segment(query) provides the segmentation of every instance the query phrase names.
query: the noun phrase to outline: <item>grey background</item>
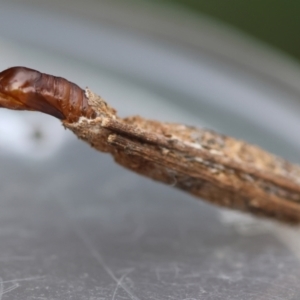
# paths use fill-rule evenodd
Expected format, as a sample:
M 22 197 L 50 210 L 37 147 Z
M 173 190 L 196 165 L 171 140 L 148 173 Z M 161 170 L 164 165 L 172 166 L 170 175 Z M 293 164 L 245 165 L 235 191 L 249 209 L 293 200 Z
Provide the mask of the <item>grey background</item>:
M 41 114 L 0 110 L 0 299 L 87 299 L 91 300 L 116 299 L 202 299 L 207 300 L 230 299 L 291 300 L 300 298 L 299 276 L 300 245 L 299 230 L 210 206 L 170 187 L 149 181 L 117 166 L 108 155 L 98 153 L 62 129 L 58 121 Z M 299 92 L 295 82 L 300 76 L 299 66 L 281 55 L 204 18 L 199 20 L 176 11 L 168 10 L 152 5 L 147 6 L 111 1 L 89 1 L 83 6 L 80 1 L 67 2 L 23 1 L 1 1 L 0 18 L 0 69 L 15 65 L 23 65 L 56 75 L 64 76 L 82 86 L 87 85 L 105 98 L 118 109 L 121 115 L 139 114 L 154 118 L 210 127 L 260 145 L 295 162 L 299 162 Z

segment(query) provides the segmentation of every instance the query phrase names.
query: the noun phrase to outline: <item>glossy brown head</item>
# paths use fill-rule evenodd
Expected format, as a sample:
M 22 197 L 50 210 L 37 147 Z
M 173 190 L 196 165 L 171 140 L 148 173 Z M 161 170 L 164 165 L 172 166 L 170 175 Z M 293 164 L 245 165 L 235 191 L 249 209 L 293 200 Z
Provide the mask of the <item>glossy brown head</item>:
M 0 74 L 0 107 L 16 110 L 34 110 L 46 113 L 51 115 L 60 119 L 64 119 L 63 113 L 47 101 L 40 92 L 39 83 L 42 74 L 37 71 L 23 67 L 15 67 L 2 71 Z
M 61 120 L 66 120 L 70 122 L 73 122 L 78 120 L 80 116 L 85 116 L 89 118 L 95 118 L 95 113 L 88 104 L 88 100 L 83 90 L 75 84 L 70 82 L 63 78 L 49 75 L 24 67 L 14 67 L 3 71 L 0 74 L 0 107 L 16 110 L 28 110 L 39 111 L 53 116 Z

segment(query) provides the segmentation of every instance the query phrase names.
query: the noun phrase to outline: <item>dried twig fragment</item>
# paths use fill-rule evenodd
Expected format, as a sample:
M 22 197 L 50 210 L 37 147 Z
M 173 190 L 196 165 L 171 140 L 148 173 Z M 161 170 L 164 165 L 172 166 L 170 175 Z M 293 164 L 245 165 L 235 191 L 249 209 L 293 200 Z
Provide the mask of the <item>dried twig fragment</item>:
M 291 223 L 300 223 L 300 167 L 295 165 L 244 142 L 210 131 L 180 124 L 158 122 L 144 119 L 140 117 L 119 118 L 114 110 L 100 97 L 88 90 L 84 91 L 77 86 L 64 79 L 42 74 L 36 71 L 20 67 L 6 70 L 0 73 L 0 106 L 13 109 L 21 109 L 38 110 L 52 115 L 62 120 L 64 126 L 98 150 L 111 153 L 119 164 L 138 173 L 181 189 L 216 204 Z

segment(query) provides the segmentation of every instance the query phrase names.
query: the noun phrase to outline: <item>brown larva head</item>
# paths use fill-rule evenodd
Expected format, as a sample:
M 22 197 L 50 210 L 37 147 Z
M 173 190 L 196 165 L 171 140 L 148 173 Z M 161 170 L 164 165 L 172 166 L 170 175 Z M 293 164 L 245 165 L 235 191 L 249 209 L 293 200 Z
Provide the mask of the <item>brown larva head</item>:
M 16 110 L 34 110 L 46 113 L 51 115 L 60 119 L 64 119 L 64 115 L 59 109 L 48 102 L 39 91 L 40 91 L 40 79 L 42 75 L 40 72 L 30 69 L 23 67 L 14 67 L 5 70 L 0 73 L 0 107 Z

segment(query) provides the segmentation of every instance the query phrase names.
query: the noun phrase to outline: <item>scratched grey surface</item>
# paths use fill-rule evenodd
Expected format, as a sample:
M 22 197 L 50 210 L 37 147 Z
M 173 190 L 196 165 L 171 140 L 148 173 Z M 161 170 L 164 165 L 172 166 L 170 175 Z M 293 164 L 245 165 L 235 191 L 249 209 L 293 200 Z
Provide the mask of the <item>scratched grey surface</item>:
M 170 187 L 161 185 L 135 175 L 115 165 L 108 155 L 97 153 L 70 135 L 65 135 L 56 121 L 38 114 L 9 113 L 0 110 L 0 300 L 66 300 L 70 299 L 89 300 L 151 299 L 156 300 L 300 300 L 300 230 L 247 217 L 210 206 Z M 227 66 L 224 60 L 208 55 L 209 42 L 220 38 L 211 31 L 205 40 L 206 54 L 201 47 L 194 53 L 187 51 L 186 44 L 171 39 L 165 43 L 153 35 L 133 34 L 134 26 L 170 34 L 170 27 L 164 32 L 167 16 L 145 15 L 137 9 L 110 7 L 111 1 L 102 1 L 101 20 L 95 20 L 95 0 L 90 3 L 91 14 L 85 11 L 84 17 L 79 18 L 80 2 L 64 0 L 50 2 L 33 0 L 0 0 L 0 69 L 17 64 L 31 66 L 43 71 L 67 77 L 81 85 L 87 84 L 119 109 L 121 114 L 138 113 L 151 117 L 208 126 L 253 142 L 299 163 L 299 142 L 300 118 L 299 91 L 286 84 L 277 84 L 255 73 L 233 68 L 230 62 Z M 283 78 L 299 78 L 300 69 L 293 63 L 293 72 L 288 72 L 289 64 L 285 61 L 274 73 Z M 205 30 L 205 26 L 190 28 L 186 32 Z M 184 28 L 171 23 L 176 34 Z M 245 48 L 237 44 L 235 48 L 243 53 Z M 260 60 L 265 61 L 274 54 L 268 54 Z M 85 45 L 97 45 L 95 50 Z
M 8 156 L 1 156 L 0 188 L 1 192 L 0 206 L 0 299 L 92 299 L 199 299 L 203 300 L 248 299 L 300 299 L 300 263 L 296 256 L 270 232 L 265 232 L 246 235 L 220 220 L 219 211 L 170 188 L 148 181 L 116 166 L 107 155 L 100 155 L 83 144 L 72 141 L 52 160 L 32 165 L 25 161 Z

